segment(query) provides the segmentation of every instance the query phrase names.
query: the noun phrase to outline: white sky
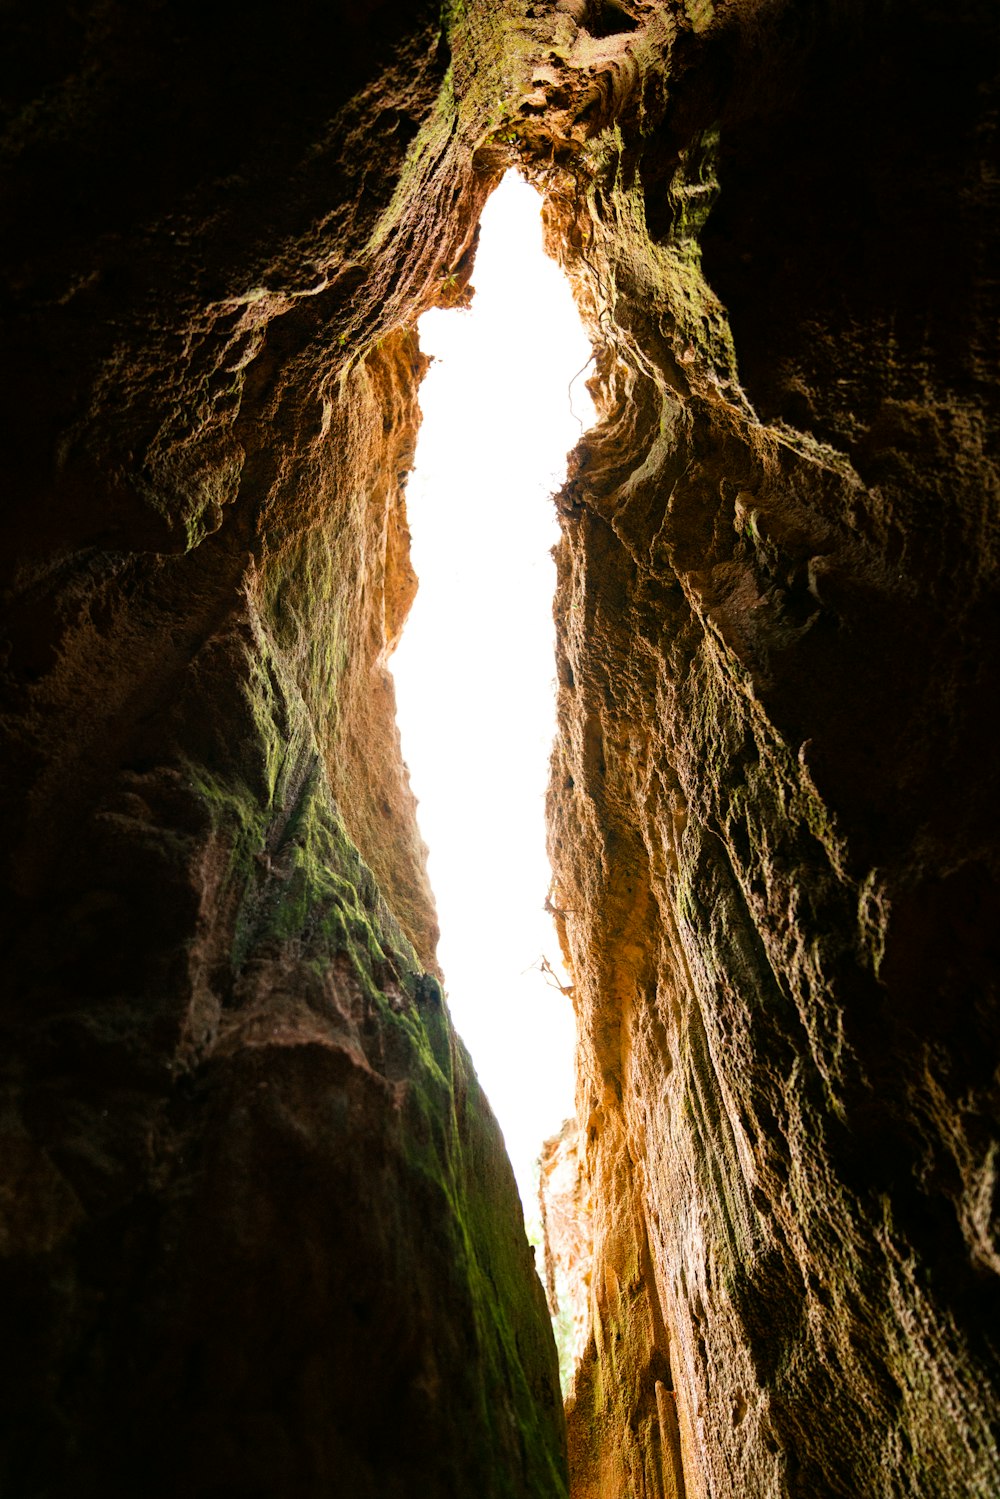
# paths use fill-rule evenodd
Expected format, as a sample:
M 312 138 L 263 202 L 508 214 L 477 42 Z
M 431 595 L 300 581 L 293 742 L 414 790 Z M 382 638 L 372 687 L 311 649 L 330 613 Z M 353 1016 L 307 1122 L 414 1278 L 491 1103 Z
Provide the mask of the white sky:
M 419 392 L 424 418 L 407 496 L 414 566 L 421 583 L 417 598 L 393 662 L 404 756 L 409 763 L 441 926 L 440 957 L 453 1016 L 500 1122 L 529 1217 L 534 1211 L 533 1165 L 544 1141 L 572 1111 L 574 1028 L 571 1003 L 534 967 L 543 955 L 559 970 L 557 938 L 544 908 L 550 875 L 545 850 L 544 799 L 554 723 L 553 595 L 556 572 L 549 551 L 559 537 L 551 495 L 564 479 L 566 454 L 595 416 L 583 374 L 568 387 L 592 354 L 564 276 L 541 249 L 540 197 L 511 171 L 486 205 L 473 280 L 476 290 L 471 311 L 431 311 L 419 321 L 421 346 L 435 358 Z

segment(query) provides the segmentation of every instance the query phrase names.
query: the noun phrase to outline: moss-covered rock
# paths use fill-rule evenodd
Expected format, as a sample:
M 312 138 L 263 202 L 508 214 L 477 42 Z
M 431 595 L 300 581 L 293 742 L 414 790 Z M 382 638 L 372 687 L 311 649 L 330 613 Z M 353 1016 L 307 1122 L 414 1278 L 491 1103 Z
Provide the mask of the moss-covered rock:
M 4 561 L 5 874 L 0 1272 L 5 1333 L 0 1488 L 8 1495 L 436 1495 L 557 1496 L 565 1492 L 564 1428 L 554 1344 L 502 1139 L 449 1018 L 435 965 L 436 925 L 385 665 L 414 593 L 403 492 L 418 423 L 416 315 L 432 302 L 462 299 L 478 213 L 498 167 L 472 165 L 505 80 L 508 10 L 402 6 L 134 7 L 112 3 L 75 12 L 14 6 L 2 20 L 9 73 L 5 109 L 7 345 L 18 379 L 6 402 L 11 490 Z

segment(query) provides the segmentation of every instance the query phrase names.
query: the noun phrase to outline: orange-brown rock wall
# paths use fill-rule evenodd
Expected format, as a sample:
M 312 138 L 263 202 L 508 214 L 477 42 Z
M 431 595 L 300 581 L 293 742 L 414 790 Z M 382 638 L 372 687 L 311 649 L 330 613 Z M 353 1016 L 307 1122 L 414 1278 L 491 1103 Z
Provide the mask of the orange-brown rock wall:
M 584 23 L 558 74 L 564 126 L 548 165 L 550 242 L 575 277 L 598 342 L 601 424 L 581 442 L 559 504 L 559 732 L 550 793 L 551 853 L 580 1029 L 578 1115 L 592 1215 L 591 1338 L 568 1405 L 572 1493 L 583 1496 L 983 1495 L 997 1491 L 997 871 L 996 728 L 997 431 L 994 125 L 995 20 L 987 6 L 627 6 L 631 22 Z

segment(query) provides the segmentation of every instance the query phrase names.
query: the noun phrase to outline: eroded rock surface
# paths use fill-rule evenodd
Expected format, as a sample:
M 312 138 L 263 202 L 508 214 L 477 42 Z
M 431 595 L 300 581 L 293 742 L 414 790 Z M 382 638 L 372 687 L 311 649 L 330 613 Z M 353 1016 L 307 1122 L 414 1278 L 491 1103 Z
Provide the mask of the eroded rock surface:
M 564 1239 L 587 1235 L 590 1331 L 568 1412 L 575 1499 L 996 1495 L 997 1454 L 996 559 L 995 15 L 986 1 L 863 4 L 850 0 L 602 0 L 433 6 L 109 4 L 7 6 L 3 18 L 5 421 L 3 1067 L 0 1275 L 5 1333 L 0 1487 L 5 1495 L 557 1495 L 565 1490 L 554 1352 L 499 1137 L 441 1003 L 431 906 L 384 664 L 412 597 L 403 492 L 417 421 L 417 313 L 464 296 L 481 203 L 515 161 L 547 190 L 550 244 L 571 274 L 597 343 L 600 426 L 581 443 L 559 505 L 560 728 L 550 805 L 556 895 L 581 1029 L 579 1108 L 568 1194 L 593 1215 L 564 1220 Z
M 564 1339 L 564 1356 L 569 1371 L 575 1371 L 587 1347 L 591 1329 L 590 1309 L 592 1280 L 593 1220 L 586 1142 L 574 1119 L 567 1120 L 560 1134 L 545 1142 L 539 1162 L 539 1205 L 545 1263 L 546 1292 L 551 1313 Z
M 550 243 L 575 275 L 598 338 L 602 423 L 581 445 L 559 504 L 560 731 L 550 796 L 551 847 L 581 1029 L 579 1106 L 593 1207 L 592 1334 L 569 1407 L 572 1493 L 583 1496 L 990 1495 L 998 1490 L 997 1120 L 996 467 L 995 19 L 989 6 L 715 5 L 628 8 L 627 35 L 583 26 L 554 83 L 563 101 L 562 162 L 550 168 Z
M 5 393 L 3 1039 L 0 1268 L 4 1335 L 0 1491 L 11 1499 L 62 1495 L 557 1495 L 564 1492 L 564 1430 L 553 1341 L 499 1133 L 447 1016 L 435 967 L 436 928 L 384 663 L 413 596 L 403 493 L 418 418 L 416 312 L 463 293 L 477 216 L 497 170 L 471 162 L 496 100 L 495 15 L 457 21 L 448 39 L 435 7 L 109 5 L 10 7 L 3 13 Z

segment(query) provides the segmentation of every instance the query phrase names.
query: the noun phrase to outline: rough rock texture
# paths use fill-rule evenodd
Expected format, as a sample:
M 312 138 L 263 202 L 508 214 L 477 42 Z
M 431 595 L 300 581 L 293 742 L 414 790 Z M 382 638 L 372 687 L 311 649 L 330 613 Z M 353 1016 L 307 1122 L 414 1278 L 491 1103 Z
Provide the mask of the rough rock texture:
M 551 796 L 552 851 L 581 1032 L 576 1187 L 593 1212 L 590 1337 L 569 1408 L 575 1498 L 996 1495 L 997 1417 L 997 643 L 995 5 L 977 0 L 579 0 L 431 5 L 11 3 L 0 16 L 5 363 L 4 842 L 0 1272 L 4 1342 L 0 1492 L 15 1499 L 80 1496 L 557 1495 L 564 1491 L 555 1355 L 499 1136 L 447 1020 L 434 970 L 434 923 L 384 664 L 412 594 L 402 490 L 417 421 L 415 315 L 464 296 L 479 208 L 505 165 L 518 160 L 548 191 L 550 243 L 570 271 L 597 341 L 601 425 L 581 444 L 560 502 L 560 737 Z
M 573 1119 L 567 1119 L 560 1134 L 545 1142 L 539 1161 L 539 1204 L 544 1256 L 546 1293 L 553 1320 L 564 1339 L 560 1358 L 565 1358 L 568 1374 L 572 1374 L 583 1357 L 591 1332 L 590 1308 L 593 1237 L 592 1205 L 589 1192 L 585 1142 Z
M 0 1429 L 0 1490 L 6 1499 L 65 1496 L 559 1495 L 564 1492 L 564 1429 L 553 1341 L 499 1133 L 448 1020 L 433 963 L 436 933 L 384 661 L 413 595 L 402 487 L 412 454 L 422 361 L 410 323 L 423 306 L 462 297 L 476 220 L 497 168 L 472 168 L 497 96 L 493 14 L 454 18 L 450 45 L 434 6 L 108 4 L 9 6 L 2 13 L 5 386 L 3 986 L 0 1127 L 0 1318 L 4 1331 Z
M 581 29 L 548 83 L 562 121 L 548 165 L 550 245 L 572 271 L 599 341 L 600 426 L 581 443 L 561 497 L 558 615 L 561 732 L 550 791 L 551 849 L 581 1031 L 578 1107 L 593 1212 L 592 1335 L 568 1409 L 573 1496 L 989 1496 L 1000 1492 L 997 1422 L 1000 1141 L 997 1083 L 997 324 L 995 6 L 818 3 L 628 5 Z

